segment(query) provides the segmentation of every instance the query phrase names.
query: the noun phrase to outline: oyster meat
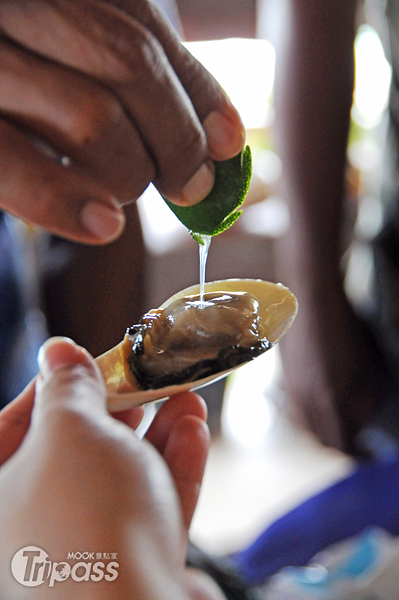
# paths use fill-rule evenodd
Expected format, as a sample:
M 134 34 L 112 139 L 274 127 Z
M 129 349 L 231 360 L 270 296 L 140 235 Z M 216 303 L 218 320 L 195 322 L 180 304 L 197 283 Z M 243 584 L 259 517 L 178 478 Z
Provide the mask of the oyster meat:
M 96 359 L 104 377 L 108 394 L 108 405 L 110 410 L 119 410 L 165 398 L 180 391 L 198 388 L 226 375 L 236 368 L 262 354 L 278 342 L 290 327 L 297 313 L 297 300 L 290 290 L 282 285 L 254 279 L 231 279 L 205 283 L 204 303 L 199 298 L 199 286 L 192 286 L 174 295 L 159 307 L 146 313 L 137 325 L 129 327 L 122 342 Z
M 234 368 L 268 350 L 272 345 L 266 338 L 259 314 L 259 302 L 252 294 L 245 292 L 211 292 L 205 294 L 202 301 L 199 295 L 192 295 L 177 299 L 165 308 L 151 311 L 144 315 L 139 324 L 128 329 L 127 333 L 132 349 L 128 361 L 131 371 L 142 389 L 155 389 L 177 384 L 195 381 Z

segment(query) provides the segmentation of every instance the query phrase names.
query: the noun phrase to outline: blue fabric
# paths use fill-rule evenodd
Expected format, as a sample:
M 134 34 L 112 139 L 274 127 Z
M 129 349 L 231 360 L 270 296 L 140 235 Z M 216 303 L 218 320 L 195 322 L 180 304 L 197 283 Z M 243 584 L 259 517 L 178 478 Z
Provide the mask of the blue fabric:
M 316 554 L 331 544 L 358 534 L 371 525 L 378 526 L 395 535 L 399 535 L 399 458 L 388 462 L 373 462 L 361 464 L 353 474 L 303 503 L 268 527 L 251 545 L 233 557 L 237 569 L 249 585 L 261 585 L 273 574 L 284 566 L 303 566 Z

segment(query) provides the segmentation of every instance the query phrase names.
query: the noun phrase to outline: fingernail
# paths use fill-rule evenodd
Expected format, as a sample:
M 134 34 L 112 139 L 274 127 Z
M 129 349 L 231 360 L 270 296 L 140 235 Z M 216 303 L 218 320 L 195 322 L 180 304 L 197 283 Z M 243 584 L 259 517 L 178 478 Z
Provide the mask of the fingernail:
M 238 113 L 234 112 L 231 119 L 219 111 L 212 111 L 206 118 L 203 123 L 204 130 L 207 136 L 209 151 L 212 158 L 216 160 L 225 160 L 236 155 L 242 150 L 245 140 L 245 129 L 239 117 Z
M 75 364 L 80 356 L 80 348 L 70 339 L 66 337 L 52 337 L 45 342 L 40 348 L 38 353 L 37 360 L 40 371 L 43 376 L 45 376 L 56 371 L 67 368 Z
M 214 182 L 214 177 L 213 170 L 210 165 L 205 161 L 195 174 L 183 188 L 181 192 L 181 200 L 185 202 L 188 205 L 192 205 L 201 201 L 211 190 Z
M 125 217 L 123 211 L 116 206 L 115 207 L 100 201 L 88 201 L 84 206 L 80 214 L 80 220 L 84 227 L 91 233 L 101 240 L 105 241 L 109 241 L 115 238 L 123 230 L 125 223 Z

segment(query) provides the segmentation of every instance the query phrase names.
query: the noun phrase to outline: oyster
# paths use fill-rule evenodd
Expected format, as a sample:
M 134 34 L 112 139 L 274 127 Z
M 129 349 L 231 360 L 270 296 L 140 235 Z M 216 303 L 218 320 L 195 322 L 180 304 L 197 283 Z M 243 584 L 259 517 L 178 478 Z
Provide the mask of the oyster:
M 239 366 L 255 358 L 269 349 L 285 334 L 296 316 L 297 304 L 295 296 L 283 285 L 258 280 L 242 279 L 232 279 L 205 283 L 204 303 L 199 299 L 199 285 L 185 289 L 173 296 L 160 307 L 145 314 L 137 325 L 128 328 L 124 340 L 114 348 L 97 358 L 107 386 L 110 410 L 118 410 L 165 398 L 179 391 L 198 388 L 226 375 Z
M 240 365 L 268 350 L 272 345 L 265 337 L 258 313 L 259 303 L 253 295 L 245 292 L 211 292 L 205 294 L 202 301 L 199 295 L 191 295 L 177 299 L 165 308 L 151 311 L 143 316 L 139 324 L 128 329 L 127 335 L 133 350 L 127 360 L 131 371 L 142 389 L 157 389 L 176 384 L 196 381 Z

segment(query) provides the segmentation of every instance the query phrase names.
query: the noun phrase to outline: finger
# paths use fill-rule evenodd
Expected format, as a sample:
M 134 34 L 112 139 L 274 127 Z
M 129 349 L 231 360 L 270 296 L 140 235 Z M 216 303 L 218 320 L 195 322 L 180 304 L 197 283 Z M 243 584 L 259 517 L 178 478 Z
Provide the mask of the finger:
M 206 422 L 207 412 L 206 405 L 202 398 L 193 392 L 183 392 L 172 397 L 162 405 L 154 419 L 145 437 L 148 441 L 152 443 L 163 456 L 172 474 L 179 497 L 183 517 L 184 527 L 188 530 L 197 502 L 208 450 L 210 437 Z
M 186 569 L 184 575 L 188 597 L 192 600 L 226 600 L 226 597 L 218 586 L 213 578 L 202 570 L 190 567 Z
M 75 172 L 69 171 L 48 158 L 10 124 L 0 119 L 0 204 L 4 210 L 27 221 L 40 226 L 54 233 L 75 241 L 94 244 L 109 242 L 120 234 L 124 227 L 125 219 L 119 203 L 108 193 L 89 178 Z
M 16 123 L 27 127 L 57 150 L 59 157 L 66 156 L 71 160 L 70 167 L 100 182 L 122 202 L 134 200 L 142 193 L 154 176 L 154 167 L 138 133 L 118 100 L 112 92 L 88 77 L 39 57 L 9 42 L 0 41 L 0 112 Z
M 134 407 L 134 408 L 122 411 L 112 413 L 112 417 L 122 422 L 132 429 L 135 430 L 140 424 L 143 418 L 144 414 L 144 407 Z
M 67 397 L 63 402 L 52 403 L 52 406 L 60 408 L 82 409 L 96 413 L 100 406 L 100 412 L 104 414 L 105 402 L 105 389 L 101 374 L 96 363 L 85 349 L 78 346 L 70 339 L 53 337 L 49 339 L 40 349 L 38 357 L 40 371 L 36 385 L 37 391 L 42 393 L 44 388 L 58 387 L 55 397 Z M 134 429 L 140 424 L 144 411 L 144 407 L 136 407 L 131 409 L 114 413 L 113 417 Z M 43 406 L 42 394 L 37 401 L 37 405 Z M 60 386 L 64 390 L 60 394 Z M 199 408 L 198 413 L 204 414 Z M 49 396 L 46 390 L 45 398 Z M 100 396 L 100 400 L 96 396 Z
M 17 450 L 29 429 L 34 400 L 35 390 L 35 381 L 33 380 L 28 385 L 17 397 L 0 412 L 0 465 L 10 458 Z
M 211 157 L 219 160 L 233 156 L 243 147 L 244 131 L 238 115 L 219 86 L 211 77 L 180 45 L 159 14 L 150 8 L 150 3 L 141 3 L 138 8 L 139 19 L 135 20 L 132 5 L 127 4 L 130 14 L 103 2 L 68 2 L 64 0 L 30 3 L 20 0 L 0 4 L 0 14 L 3 26 L 8 35 L 43 55 L 91 75 L 108 85 L 120 98 L 138 126 L 154 158 L 157 168 L 156 184 L 161 191 L 175 201 L 190 204 L 200 200 L 208 193 L 214 179 L 205 160 L 207 153 L 206 139 L 198 117 L 203 120 L 209 139 Z M 160 45 L 156 36 L 139 23 L 154 21 L 156 25 L 162 21 L 154 30 L 164 37 Z M 45 37 L 40 34 L 43 22 L 48 22 L 50 34 Z M 161 44 L 168 48 L 175 70 L 170 65 Z M 224 144 L 227 139 L 227 151 L 220 151 Z
M 106 405 L 106 390 L 99 369 L 89 353 L 66 338 L 51 338 L 39 349 L 38 360 L 40 371 L 36 381 L 36 392 L 35 405 L 32 417 L 32 425 L 40 423 L 50 414 L 56 418 L 66 412 L 90 418 L 100 415 L 107 416 Z
M 204 421 L 205 421 L 207 416 L 207 409 L 204 400 L 197 394 L 190 392 L 183 392 L 173 396 L 161 406 L 153 420 L 145 436 L 148 441 L 162 454 L 164 453 L 169 436 L 175 423 L 181 416 L 192 415 Z
M 209 156 L 214 160 L 225 160 L 233 157 L 242 150 L 245 139 L 245 130 L 239 114 L 232 104 L 227 95 L 218 83 L 210 74 L 191 54 L 179 41 L 168 20 L 164 18 L 161 11 L 154 3 L 150 3 L 145 0 L 106 0 L 110 4 L 115 5 L 121 8 L 148 28 L 161 43 L 169 60 L 187 93 L 202 123 L 207 137 Z
M 206 461 L 210 442 L 209 430 L 204 420 L 192 415 L 180 416 L 174 425 L 167 441 L 163 456 L 171 473 L 179 496 L 184 526 L 188 532 L 198 499 Z

